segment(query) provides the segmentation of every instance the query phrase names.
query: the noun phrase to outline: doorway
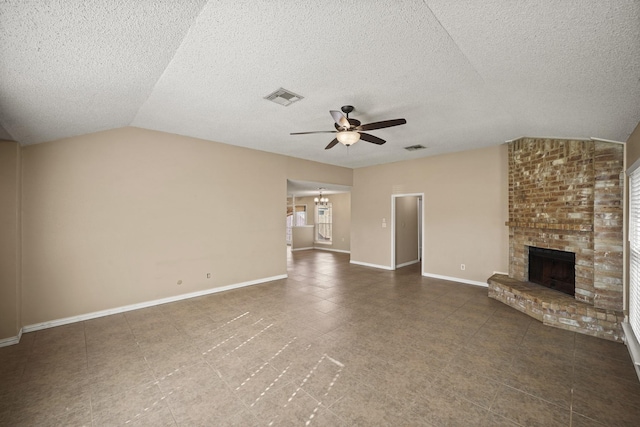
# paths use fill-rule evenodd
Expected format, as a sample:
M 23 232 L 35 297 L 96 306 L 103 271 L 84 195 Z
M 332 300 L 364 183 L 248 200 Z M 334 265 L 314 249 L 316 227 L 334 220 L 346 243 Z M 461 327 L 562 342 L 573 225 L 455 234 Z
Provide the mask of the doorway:
M 306 205 L 294 204 L 295 200 L 295 197 L 291 198 L 288 198 L 287 208 L 286 223 L 286 242 L 289 247 L 292 243 L 292 231 L 293 227 L 302 226 L 306 226 L 307 218 Z M 288 202 L 291 201 L 291 204 Z
M 423 234 L 423 193 L 412 193 L 408 194 L 400 194 L 392 195 L 391 246 L 391 264 L 392 270 L 421 262 L 422 258 Z

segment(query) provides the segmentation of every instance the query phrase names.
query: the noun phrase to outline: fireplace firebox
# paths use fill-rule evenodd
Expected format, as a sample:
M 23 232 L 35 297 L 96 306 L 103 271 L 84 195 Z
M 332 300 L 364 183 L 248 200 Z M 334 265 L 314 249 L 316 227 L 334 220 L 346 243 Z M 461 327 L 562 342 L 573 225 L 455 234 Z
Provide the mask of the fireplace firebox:
M 534 247 L 529 247 L 528 270 L 529 268 L 529 281 L 533 282 L 564 293 L 573 296 L 575 295 L 575 253 L 549 249 Z

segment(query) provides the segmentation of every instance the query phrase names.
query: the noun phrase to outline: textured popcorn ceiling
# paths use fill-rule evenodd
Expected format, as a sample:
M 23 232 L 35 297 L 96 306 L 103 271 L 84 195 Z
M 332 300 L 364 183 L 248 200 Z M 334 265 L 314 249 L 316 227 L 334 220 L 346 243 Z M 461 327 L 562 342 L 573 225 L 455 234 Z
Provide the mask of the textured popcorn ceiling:
M 327 0 L 313 1 L 275 0 L 219 1 L 171 0 L 31 1 L 0 0 L 0 131 L 25 145 L 124 126 L 135 126 L 195 137 L 349 167 L 358 167 L 498 144 L 520 136 L 592 137 L 625 141 L 640 119 L 640 2 L 633 0 L 452 1 L 448 0 Z M 357 108 L 351 116 L 365 122 L 405 117 L 409 124 L 370 132 L 388 141 L 383 147 L 361 141 L 348 149 L 340 145 L 325 151 L 331 134 L 289 136 L 290 132 L 334 129 L 329 111 L 349 103 Z M 287 108 L 262 99 L 281 86 L 305 97 Z M 403 147 L 416 144 L 427 145 L 428 149 L 409 153 Z

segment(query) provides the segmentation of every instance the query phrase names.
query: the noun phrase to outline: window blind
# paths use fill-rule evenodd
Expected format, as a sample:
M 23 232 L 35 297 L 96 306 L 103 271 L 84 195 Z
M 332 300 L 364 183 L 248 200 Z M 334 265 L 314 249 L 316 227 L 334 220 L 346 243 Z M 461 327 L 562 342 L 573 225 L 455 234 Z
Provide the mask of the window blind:
M 629 322 L 636 337 L 640 337 L 640 168 L 632 172 L 629 178 L 629 232 L 630 254 L 630 272 L 629 311 Z

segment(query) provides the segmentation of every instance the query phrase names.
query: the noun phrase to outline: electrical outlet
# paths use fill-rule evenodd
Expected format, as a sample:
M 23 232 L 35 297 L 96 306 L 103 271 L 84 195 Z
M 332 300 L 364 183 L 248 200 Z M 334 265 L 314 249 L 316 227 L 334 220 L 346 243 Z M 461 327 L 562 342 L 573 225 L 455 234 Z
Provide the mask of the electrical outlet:
M 465 270 L 466 267 L 465 264 L 461 264 L 460 267 L 461 270 Z

